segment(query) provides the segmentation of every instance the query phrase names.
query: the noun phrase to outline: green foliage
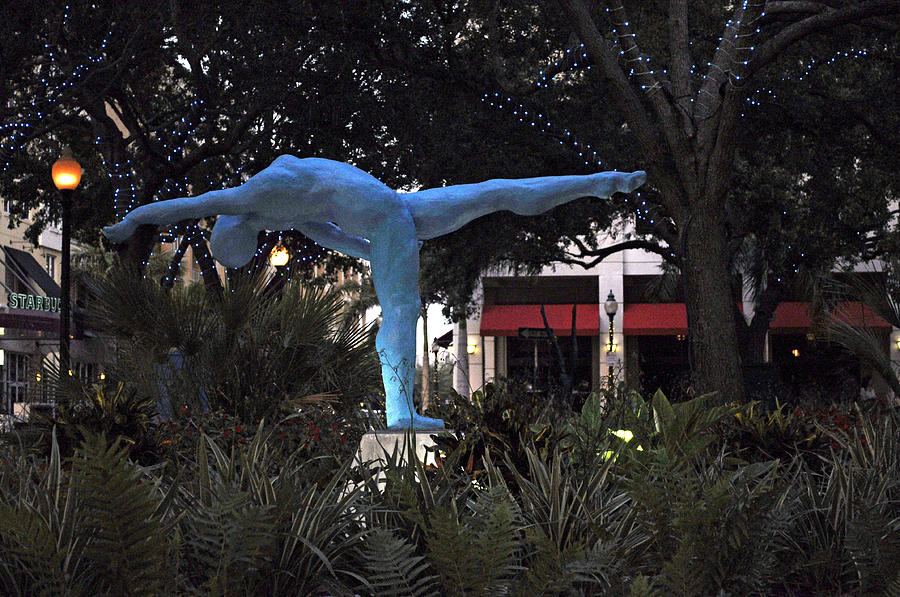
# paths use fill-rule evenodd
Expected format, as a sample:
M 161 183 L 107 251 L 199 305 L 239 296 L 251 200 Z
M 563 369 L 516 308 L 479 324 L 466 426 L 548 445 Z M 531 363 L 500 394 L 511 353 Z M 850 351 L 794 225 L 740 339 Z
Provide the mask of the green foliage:
M 787 537 L 792 553 L 797 554 L 792 563 L 790 582 L 813 587 L 818 592 L 861 590 L 870 594 L 884 591 L 895 576 L 896 562 L 900 556 L 900 512 L 896 509 L 900 499 L 900 451 L 896 439 L 900 421 L 897 412 L 877 419 L 863 418 L 854 429 L 832 433 L 838 447 L 826 461 L 826 466 L 820 470 L 805 470 L 795 491 L 797 503 Z
M 452 508 L 435 510 L 431 513 L 426 541 L 428 556 L 435 570 L 440 574 L 442 585 L 450 595 L 487 595 L 504 594 L 513 578 L 517 552 L 517 527 L 514 520 L 513 508 L 507 493 L 501 489 L 492 489 L 480 493 L 468 511 L 459 512 Z
M 888 281 L 896 278 L 898 262 L 892 254 L 882 276 L 853 274 L 843 280 L 830 276 L 819 281 L 820 299 L 832 309 L 825 314 L 822 326 L 829 339 L 856 356 L 886 381 L 896 395 L 900 395 L 900 382 L 895 365 L 891 360 L 889 351 L 884 350 L 883 337 L 870 328 L 854 325 L 859 313 L 849 314 L 835 302 L 849 296 L 856 298 L 876 316 L 894 326 L 900 325 L 900 290 L 895 282 Z
M 713 449 L 716 427 L 743 409 L 730 406 L 707 407 L 708 395 L 672 405 L 659 391 L 653 398 L 653 433 L 641 441 L 645 450 L 628 450 L 625 468 L 625 488 L 632 502 L 637 524 L 645 531 L 651 543 L 650 558 L 654 584 L 661 586 L 669 593 L 683 595 L 709 595 L 724 590 L 746 593 L 761 592 L 777 561 L 770 547 L 785 525 L 784 512 L 775 507 L 784 495 L 783 471 L 776 461 L 734 466 L 722 452 Z M 643 433 L 635 431 L 636 438 Z
M 281 418 L 285 408 L 300 408 L 307 403 L 327 400 L 343 417 L 351 418 L 361 403 L 380 390 L 380 370 L 370 326 L 363 329 L 356 320 L 342 316 L 343 301 L 338 293 L 288 284 L 278 292 L 269 287 L 267 277 L 235 273 L 221 297 L 213 297 L 189 288 L 176 287 L 169 291 L 135 273 L 116 268 L 93 283 L 94 300 L 91 313 L 98 328 L 107 330 L 117 349 L 109 366 L 109 376 L 126 382 L 128 388 L 153 399 L 166 414 L 176 413 L 185 405 L 195 411 L 220 408 L 244 422 Z
M 424 597 L 438 594 L 436 584 L 437 577 L 429 574 L 431 570 L 425 557 L 415 555 L 416 547 L 386 529 L 376 529 L 367 536 L 361 552 L 361 557 L 367 580 L 373 595 L 388 597 Z
M 119 595 L 159 595 L 168 571 L 168 529 L 163 520 L 164 510 L 155 485 L 141 469 L 127 460 L 128 450 L 120 441 L 109 443 L 104 436 L 88 435 L 69 467 L 63 467 L 56 441 L 52 442 L 50 459 L 38 465 L 20 457 L 13 480 L 4 475 L 3 499 L 0 505 L 0 542 L 5 550 L 0 568 L 0 592 L 12 595 L 114 594 Z
M 73 464 L 74 487 L 79 497 L 79 526 L 84 529 L 87 541 L 80 547 L 84 565 L 99 574 L 95 581 L 99 593 L 122 595 L 154 595 L 160 593 L 168 567 L 168 525 L 163 525 L 158 499 L 152 483 L 142 483 L 143 471 L 127 460 L 128 448 L 119 441 L 109 444 L 104 435 L 86 437 Z
M 152 399 L 139 394 L 134 388 L 128 388 L 121 382 L 115 384 L 101 383 L 86 387 L 74 378 L 69 378 L 70 391 L 59 393 L 62 397 L 55 418 L 49 422 L 56 426 L 61 450 L 68 456 L 87 434 L 102 434 L 109 437 L 123 439 L 137 456 L 144 458 L 152 455 L 143 452 L 152 452 L 155 447 L 152 438 L 151 419 L 156 411 L 156 406 Z
M 810 466 L 817 467 L 830 450 L 838 445 L 832 438 L 833 432 L 846 432 L 859 422 L 859 412 L 854 409 L 822 408 L 811 411 L 799 407 L 789 410 L 785 405 L 777 404 L 775 409 L 768 411 L 759 403 L 751 403 L 723 426 L 722 434 L 735 455 L 746 461 L 789 460 L 795 457 L 803 458 Z
M 447 428 L 459 431 L 455 439 L 438 437 L 438 444 L 447 452 L 460 448 L 466 455 L 461 461 L 469 473 L 480 470 L 481 461 L 488 454 L 506 454 L 522 465 L 526 462 L 525 448 L 533 441 L 543 446 L 550 443 L 560 418 L 566 414 L 557 408 L 552 400 L 548 401 L 537 394 L 529 391 L 523 383 L 514 380 L 500 379 L 485 385 L 484 389 L 473 392 L 471 399 L 456 395 L 447 406 L 437 404 L 429 411 L 432 415 L 443 419 Z
M 523 593 L 566 595 L 582 587 L 590 593 L 621 588 L 620 583 L 627 563 L 634 563 L 644 537 L 628 521 L 627 500 L 609 473 L 613 462 L 595 455 L 594 467 L 586 469 L 576 468 L 557 450 L 545 461 L 533 450 L 528 450 L 528 468 L 514 471 L 521 514 L 526 532 L 526 547 L 525 566 L 528 570 L 523 580 Z M 499 484 L 498 470 L 493 469 L 492 478 Z
M 589 404 L 564 423 L 608 435 L 605 425 L 628 427 L 636 436 L 609 458 L 602 452 L 574 457 L 573 432 L 558 434 L 550 445 L 525 445 L 521 463 L 510 454 L 484 455 L 477 475 L 466 473 L 467 446 L 437 454 L 437 466 L 425 466 L 410 454 L 387 454 L 382 465 L 360 466 L 348 460 L 326 477 L 297 440 L 285 444 L 278 427 L 261 423 L 253 430 L 237 429 L 232 418 L 219 430 L 204 416 L 196 420 L 211 427 L 181 436 L 178 452 L 164 454 L 178 461 L 144 468 L 133 463 L 126 442 L 88 433 L 73 457 L 65 460 L 52 436 L 50 454 L 42 456 L 7 440 L 0 450 L 0 595 L 176 594 L 181 595 L 650 595 L 889 594 L 897 588 L 896 563 L 900 557 L 900 419 L 896 414 L 861 416 L 857 425 L 817 429 L 836 446 L 808 457 L 805 441 L 778 460 L 736 458 L 727 421 L 756 414 L 726 406 L 702 409 L 705 398 L 674 405 L 658 394 L 650 407 L 634 403 L 635 412 Z

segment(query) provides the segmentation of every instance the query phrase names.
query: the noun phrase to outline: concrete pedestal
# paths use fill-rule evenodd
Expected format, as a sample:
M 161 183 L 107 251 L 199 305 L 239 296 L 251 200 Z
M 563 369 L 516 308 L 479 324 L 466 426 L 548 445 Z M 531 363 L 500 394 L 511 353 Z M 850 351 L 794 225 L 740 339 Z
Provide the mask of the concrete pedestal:
M 447 430 L 381 430 L 367 432 L 361 439 L 357 457 L 360 463 L 372 466 L 383 466 L 386 462 L 386 456 L 396 455 L 397 462 L 401 464 L 406 463 L 410 449 L 414 448 L 418 460 L 426 465 L 435 465 L 434 453 L 426 450 L 427 448 L 436 445 L 432 437 L 438 435 L 453 434 Z

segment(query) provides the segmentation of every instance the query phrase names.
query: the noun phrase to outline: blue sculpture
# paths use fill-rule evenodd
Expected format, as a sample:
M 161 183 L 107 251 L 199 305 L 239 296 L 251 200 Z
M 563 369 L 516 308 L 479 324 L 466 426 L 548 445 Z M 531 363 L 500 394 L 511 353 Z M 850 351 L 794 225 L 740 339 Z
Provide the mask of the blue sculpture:
M 388 429 L 442 429 L 443 421 L 415 414 L 412 399 L 415 353 L 415 331 L 421 305 L 418 291 L 419 241 L 444 235 L 483 215 L 505 209 L 521 215 L 537 215 L 566 202 L 585 196 L 606 198 L 617 192 L 630 192 L 644 184 L 646 173 L 604 172 L 590 175 L 501 180 L 431 189 L 410 193 L 399 193 L 352 165 L 325 159 L 283 155 L 239 187 L 145 205 L 133 210 L 120 222 L 102 231 L 113 242 L 122 242 L 130 238 L 138 226 L 145 224 L 166 225 L 186 220 L 219 215 L 209 239 L 214 257 L 227 267 L 239 267 L 248 263 L 257 251 L 257 233 L 262 230 L 297 229 L 321 245 L 370 262 L 375 289 L 382 308 L 382 324 L 376 338 L 385 390 Z

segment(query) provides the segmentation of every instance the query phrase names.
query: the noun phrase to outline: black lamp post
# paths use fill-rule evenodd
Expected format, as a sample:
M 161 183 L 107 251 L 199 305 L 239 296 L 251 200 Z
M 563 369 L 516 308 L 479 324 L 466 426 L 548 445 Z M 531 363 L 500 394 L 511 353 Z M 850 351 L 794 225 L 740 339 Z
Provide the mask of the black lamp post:
M 438 354 L 440 347 L 437 342 L 437 338 L 436 337 L 431 346 L 431 350 L 434 355 L 434 365 L 433 370 L 435 403 L 440 405 L 439 387 L 438 360 Z
M 80 181 L 82 173 L 81 165 L 73 158 L 69 148 L 64 148 L 60 157 L 52 166 L 52 178 L 62 197 L 61 297 L 60 306 L 60 333 L 59 364 L 61 374 L 70 373 L 69 351 L 70 311 L 70 226 L 72 197 Z
M 607 346 L 607 364 L 609 369 L 608 386 L 611 390 L 614 385 L 613 354 L 616 350 L 616 345 L 614 341 L 614 318 L 617 312 L 618 304 L 611 289 L 608 296 L 604 304 L 605 311 L 608 316 L 609 326 L 609 342 Z

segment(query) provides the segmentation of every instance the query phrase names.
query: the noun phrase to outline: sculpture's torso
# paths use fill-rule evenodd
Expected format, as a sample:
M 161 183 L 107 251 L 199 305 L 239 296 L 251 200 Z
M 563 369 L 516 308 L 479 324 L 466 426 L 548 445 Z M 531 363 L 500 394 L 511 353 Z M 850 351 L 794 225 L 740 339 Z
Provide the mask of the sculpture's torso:
M 299 158 L 283 154 L 267 168 L 247 182 L 253 186 L 254 195 L 265 195 L 265 200 L 256 202 L 255 214 L 261 228 L 276 230 L 299 226 L 306 222 L 334 222 L 346 233 L 364 237 L 405 207 L 397 193 L 369 174 L 349 164 L 321 158 Z

